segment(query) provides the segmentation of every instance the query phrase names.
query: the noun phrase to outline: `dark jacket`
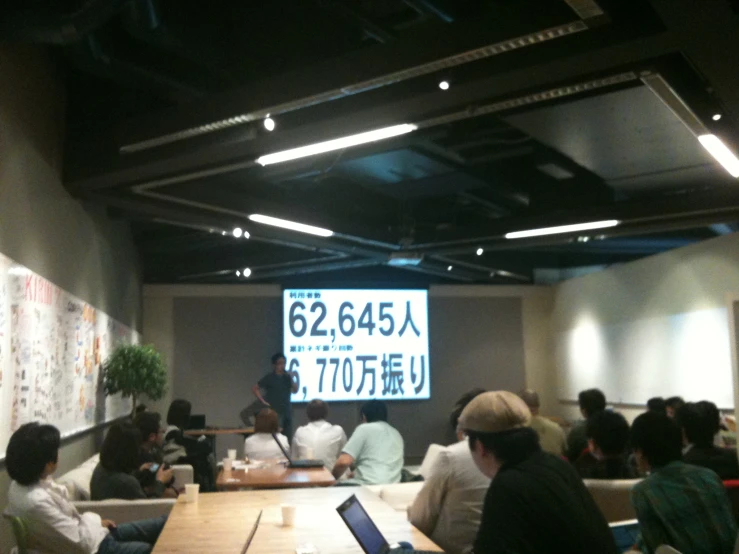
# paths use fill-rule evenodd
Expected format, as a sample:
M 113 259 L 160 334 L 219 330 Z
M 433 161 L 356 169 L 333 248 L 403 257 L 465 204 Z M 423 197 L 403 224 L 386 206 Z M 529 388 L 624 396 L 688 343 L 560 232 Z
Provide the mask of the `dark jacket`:
M 694 446 L 687 452 L 683 456 L 683 462 L 690 464 L 704 467 L 712 470 L 717 473 L 721 480 L 726 480 L 739 479 L 739 461 L 736 450 L 721 448 L 712 445 L 707 447 L 700 447 Z
M 575 470 L 569 463 L 551 454 L 539 451 L 516 464 L 503 466 L 493 479 L 485 499 L 480 528 L 474 546 L 474 554 L 617 554 L 614 538 L 608 524 Z
M 125 500 L 144 499 L 148 497 L 143 489 L 139 480 L 135 474 L 107 470 L 99 463 L 96 467 L 93 473 L 90 484 L 91 500 L 121 499 Z M 161 482 L 155 480 L 155 485 L 156 489 L 155 496 L 160 497 L 164 491 L 165 487 Z

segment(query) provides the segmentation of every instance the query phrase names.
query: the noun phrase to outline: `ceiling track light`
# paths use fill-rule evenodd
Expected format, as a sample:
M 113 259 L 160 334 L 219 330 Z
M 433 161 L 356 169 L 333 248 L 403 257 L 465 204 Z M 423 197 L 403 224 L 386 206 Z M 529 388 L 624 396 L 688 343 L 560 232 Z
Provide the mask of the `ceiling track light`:
M 482 256 L 484 252 L 484 249 L 480 247 L 476 251 L 476 255 L 478 256 Z
M 569 233 L 597 229 L 614 227 L 620 224 L 620 220 L 603 220 L 599 221 L 542 228 L 510 232 L 505 234 L 505 239 L 515 239 Z
M 259 214 L 252 214 L 248 217 L 253 222 L 276 227 L 324 237 L 329 237 L 333 236 L 334 232 L 330 230 L 287 220 Z
M 723 115 L 719 113 L 715 113 L 712 117 L 713 122 L 714 121 L 718 121 L 721 120 L 722 116 Z
M 242 229 L 239 227 L 235 227 L 232 231 L 232 235 L 236 238 L 241 238 L 244 233 L 243 229 Z
M 251 269 L 247 267 L 246 269 L 245 267 L 242 273 L 245 278 L 249 278 L 251 275 L 252 274 L 252 270 Z
M 334 151 L 398 136 L 417 130 L 417 126 L 412 124 L 401 124 L 326 141 L 265 155 L 258 158 L 256 162 L 263 166 L 284 162 Z
M 444 80 L 442 80 L 438 85 L 441 90 L 445 91 L 449 89 L 450 87 L 450 85 L 448 81 Z
M 268 115 L 263 121 L 263 125 L 266 130 L 272 132 L 275 128 L 276 124 L 274 120 Z

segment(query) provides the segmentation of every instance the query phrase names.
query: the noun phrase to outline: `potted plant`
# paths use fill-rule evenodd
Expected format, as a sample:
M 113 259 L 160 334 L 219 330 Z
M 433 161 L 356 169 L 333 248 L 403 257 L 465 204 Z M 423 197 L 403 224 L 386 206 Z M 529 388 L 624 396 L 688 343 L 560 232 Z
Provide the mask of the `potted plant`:
M 134 417 L 138 399 L 144 394 L 152 400 L 160 400 L 166 391 L 167 373 L 165 365 L 159 352 L 151 345 L 122 345 L 117 347 L 105 362 L 103 368 L 103 380 L 105 395 L 112 395 L 120 392 L 123 398 L 132 397 L 132 417 Z

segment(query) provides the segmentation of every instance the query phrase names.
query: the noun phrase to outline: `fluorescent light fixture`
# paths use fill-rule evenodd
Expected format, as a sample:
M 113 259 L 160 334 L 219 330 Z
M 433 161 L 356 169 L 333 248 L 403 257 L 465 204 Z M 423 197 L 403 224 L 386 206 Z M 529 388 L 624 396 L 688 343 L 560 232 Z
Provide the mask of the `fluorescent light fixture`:
M 717 113 L 713 115 L 712 118 L 713 121 L 719 121 L 722 117 L 723 116 L 719 113 Z
M 324 237 L 330 237 L 334 234 L 331 230 L 295 222 L 259 214 L 253 214 L 248 217 L 252 221 L 258 223 L 282 228 Z
M 449 89 L 450 87 L 449 81 L 443 80 L 438 85 L 440 89 L 445 91 Z
M 733 152 L 716 136 L 712 134 L 706 134 L 698 136 L 698 139 L 705 149 L 735 178 L 739 178 L 739 160 Z
M 478 248 L 476 252 L 477 256 L 481 256 L 484 252 L 483 248 Z
M 240 238 L 243 234 L 243 230 L 239 227 L 235 227 L 232 232 L 233 236 L 236 238 Z
M 505 233 L 505 239 L 514 239 L 568 233 L 596 229 L 615 227 L 621 223 L 617 220 L 605 220 L 601 221 L 550 227 Z
M 274 119 L 273 119 L 269 116 L 268 116 L 264 119 L 263 124 L 266 130 L 270 132 L 274 130 L 276 125 Z
M 411 124 L 401 124 L 393 126 L 374 130 L 349 136 L 278 152 L 262 156 L 255 161 L 263 166 L 274 164 L 342 149 L 385 139 L 409 133 L 416 130 L 418 126 Z
M 247 267 L 248 268 L 244 268 L 243 272 L 243 276 L 246 278 L 250 277 L 252 273 L 251 269 Z

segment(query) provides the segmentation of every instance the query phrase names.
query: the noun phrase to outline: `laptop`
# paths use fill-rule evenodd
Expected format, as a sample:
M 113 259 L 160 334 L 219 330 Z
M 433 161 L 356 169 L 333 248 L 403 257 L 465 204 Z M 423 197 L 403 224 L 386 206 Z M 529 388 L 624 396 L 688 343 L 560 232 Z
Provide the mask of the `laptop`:
M 611 523 L 609 525 L 614 536 L 618 551 L 622 553 L 626 552 L 632 549 L 637 542 L 640 531 L 638 521 L 635 519 Z
M 263 510 L 260 510 L 259 514 L 253 526 L 245 544 L 240 554 L 246 554 L 247 551 L 254 537 L 260 522 L 262 516 Z
M 320 468 L 324 467 L 324 462 L 321 460 L 292 460 L 287 450 L 283 446 L 278 437 L 276 433 L 272 433 L 273 438 L 288 461 L 288 468 L 300 468 L 304 469 L 309 468 Z
M 338 507 L 337 511 L 356 539 L 363 550 L 367 554 L 440 554 L 437 552 L 413 550 L 408 543 L 404 546 L 398 545 L 390 545 L 369 516 L 354 494 Z

